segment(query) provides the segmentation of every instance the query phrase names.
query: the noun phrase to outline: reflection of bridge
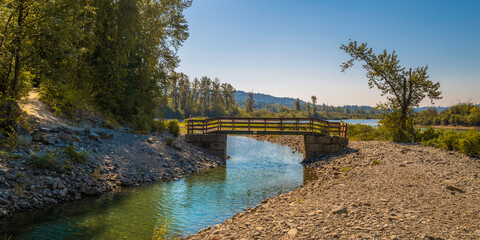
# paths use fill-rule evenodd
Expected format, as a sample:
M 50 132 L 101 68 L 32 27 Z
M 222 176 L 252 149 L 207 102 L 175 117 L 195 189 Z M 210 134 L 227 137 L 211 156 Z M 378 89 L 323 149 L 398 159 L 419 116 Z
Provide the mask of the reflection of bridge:
M 304 145 L 305 147 L 304 158 L 311 158 L 328 153 L 338 152 L 342 148 L 348 145 L 347 132 L 348 124 L 341 122 L 332 122 L 311 118 L 246 118 L 224 117 L 219 117 L 200 120 L 187 120 L 187 130 L 186 141 L 193 144 L 206 149 L 215 155 L 224 158 L 226 157 L 226 134 L 252 134 L 275 135 L 304 135 Z

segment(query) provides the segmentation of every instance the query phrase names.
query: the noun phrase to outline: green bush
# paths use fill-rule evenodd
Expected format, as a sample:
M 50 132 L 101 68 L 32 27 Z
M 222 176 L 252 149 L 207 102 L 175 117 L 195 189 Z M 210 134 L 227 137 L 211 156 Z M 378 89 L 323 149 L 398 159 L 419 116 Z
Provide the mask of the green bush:
M 480 132 L 472 130 L 468 131 L 464 131 L 458 132 L 454 130 L 446 130 L 440 129 L 436 130 L 434 129 L 428 128 L 423 131 L 420 134 L 422 141 L 422 145 L 425 145 L 444 149 L 449 150 L 453 150 L 458 151 L 470 156 L 474 156 L 480 154 Z
M 347 135 L 351 140 L 362 141 L 369 141 L 378 140 L 378 129 L 372 126 L 361 124 L 354 124 L 348 126 Z
M 76 163 L 83 163 L 86 161 L 88 154 L 88 152 L 84 150 L 85 151 L 77 151 L 76 147 L 72 145 L 69 145 L 63 149 L 64 154 L 66 155 L 68 159 Z
M 179 135 L 180 131 L 179 122 L 176 120 L 171 120 L 169 121 L 168 122 L 168 131 L 171 133 L 176 137 Z
M 463 134 L 462 133 L 463 137 L 458 141 L 458 150 L 461 152 L 466 154 L 470 156 L 476 156 L 474 155 L 480 154 L 480 133 L 476 131 L 468 131 Z
M 47 154 L 41 155 L 32 155 L 30 159 L 30 165 L 32 169 L 43 169 L 54 170 L 58 170 L 59 164 L 59 162 L 54 153 L 48 153 Z
M 169 146 L 174 146 L 175 144 L 174 139 L 169 137 L 169 138 L 166 139 L 166 145 Z
M 153 122 L 152 131 L 158 133 L 165 132 L 167 129 L 167 125 L 166 121 L 160 120 L 154 120 Z

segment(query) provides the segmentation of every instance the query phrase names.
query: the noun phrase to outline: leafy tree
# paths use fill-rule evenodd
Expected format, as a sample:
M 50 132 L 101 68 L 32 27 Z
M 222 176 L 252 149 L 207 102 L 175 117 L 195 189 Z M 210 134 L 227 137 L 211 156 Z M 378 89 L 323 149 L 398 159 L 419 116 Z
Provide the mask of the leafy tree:
M 317 105 L 316 107 L 317 97 L 315 96 L 311 96 L 312 104 L 312 110 L 313 108 L 312 112 L 314 113 L 312 113 L 313 117 L 317 117 Z
M 249 91 L 248 96 L 245 101 L 245 110 L 247 113 L 251 113 L 255 108 L 255 102 L 253 98 L 253 94 L 254 93 L 250 92 Z
M 296 111 L 300 111 L 301 109 L 300 100 L 301 99 L 297 98 L 294 103 L 294 108 Z
M 413 125 L 409 124 L 411 117 L 413 113 L 412 108 L 418 106 L 423 99 L 427 96 L 433 104 L 434 100 L 441 99 L 441 93 L 439 90 L 440 84 L 432 82 L 427 74 L 428 66 L 406 69 L 400 66 L 395 51 L 389 53 L 385 50 L 379 54 L 375 54 L 371 48 L 368 48 L 367 43 L 363 43 L 359 45 L 356 41 L 351 41 L 346 45 L 342 45 L 340 48 L 350 55 L 351 59 L 341 64 L 342 72 L 353 66 L 355 61 L 363 62 L 363 67 L 367 72 L 368 83 L 371 88 L 376 87 L 382 91 L 382 96 L 387 95 L 388 102 L 379 106 L 384 108 L 389 120 L 393 121 L 392 128 L 394 141 L 408 141 L 407 128 L 413 129 Z

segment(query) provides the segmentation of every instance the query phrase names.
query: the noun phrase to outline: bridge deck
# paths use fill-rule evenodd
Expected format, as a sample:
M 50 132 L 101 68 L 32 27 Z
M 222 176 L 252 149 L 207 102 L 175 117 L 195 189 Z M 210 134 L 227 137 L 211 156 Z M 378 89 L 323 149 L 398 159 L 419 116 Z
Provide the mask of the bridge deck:
M 190 134 L 261 134 L 269 135 L 337 135 L 346 137 L 348 125 L 342 122 L 331 122 L 313 118 L 246 118 L 224 117 L 218 117 L 216 118 L 209 118 L 201 120 L 188 120 L 187 125 L 187 133 Z

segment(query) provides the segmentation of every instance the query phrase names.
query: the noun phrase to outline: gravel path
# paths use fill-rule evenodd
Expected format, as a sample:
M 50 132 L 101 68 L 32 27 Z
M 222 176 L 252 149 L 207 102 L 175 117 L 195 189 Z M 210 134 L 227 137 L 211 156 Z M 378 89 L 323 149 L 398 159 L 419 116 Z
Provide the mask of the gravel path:
M 301 188 L 268 200 L 261 205 L 238 214 L 219 225 L 202 230 L 187 239 L 480 239 L 480 160 L 457 153 L 418 145 L 407 145 L 388 142 L 351 142 L 344 155 L 327 158 L 310 165 L 315 167 L 320 179 L 311 182 Z

